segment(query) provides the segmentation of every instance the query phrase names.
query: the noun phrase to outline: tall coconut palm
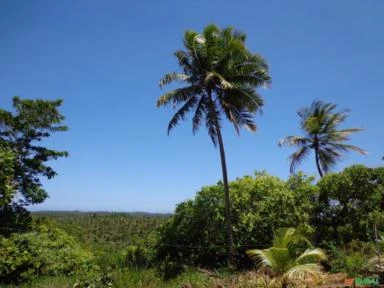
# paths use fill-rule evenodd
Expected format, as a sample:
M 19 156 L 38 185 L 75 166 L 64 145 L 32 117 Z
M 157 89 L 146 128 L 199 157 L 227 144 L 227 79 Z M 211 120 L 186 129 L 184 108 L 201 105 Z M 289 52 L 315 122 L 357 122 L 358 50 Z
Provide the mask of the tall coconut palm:
M 305 135 L 303 136 L 287 136 L 279 141 L 279 146 L 286 145 L 300 148 L 289 157 L 291 163 L 289 172 L 293 173 L 297 165 L 301 163 L 304 158 L 309 154 L 312 148 L 315 153 L 315 161 L 318 172 L 321 177 L 331 169 L 338 161 L 342 159 L 343 154 L 351 150 L 366 155 L 367 153 L 363 148 L 342 143 L 348 140 L 350 134 L 364 130 L 360 128 L 353 128 L 338 130 L 338 126 L 344 122 L 348 116 L 348 110 L 344 110 L 339 112 L 335 111 L 337 105 L 316 100 L 312 103 L 310 107 L 299 110 L 298 115 L 300 118 L 300 126 Z
M 157 100 L 157 107 L 171 104 L 178 109 L 170 121 L 168 127 L 168 134 L 185 116 L 189 112 L 193 112 L 192 125 L 194 134 L 204 121 L 210 137 L 214 145 L 219 147 L 222 170 L 225 199 L 225 212 L 227 239 L 227 250 L 229 265 L 232 261 L 233 247 L 231 215 L 227 171 L 223 141 L 221 131 L 221 124 L 223 116 L 231 122 L 238 133 L 241 127 L 245 127 L 252 131 L 256 131 L 256 126 L 252 118 L 263 104 L 263 100 L 256 91 L 257 87 L 269 86 L 271 80 L 268 71 L 268 67 L 264 59 L 260 55 L 250 53 L 245 46 L 245 34 L 230 28 L 220 29 L 214 25 L 207 25 L 202 34 L 192 31 L 186 31 L 183 39 L 185 50 L 179 50 L 174 53 L 181 69 L 180 73 L 168 73 L 160 81 L 160 87 L 175 82 L 181 82 L 187 85 L 164 94 Z
M 319 261 L 327 259 L 326 254 L 321 249 L 315 248 L 311 248 L 309 240 L 301 234 L 294 228 L 283 228 L 276 232 L 272 247 L 268 249 L 258 250 L 260 249 L 248 250 L 247 253 L 255 262 L 258 267 L 263 266 L 273 271 L 280 279 L 283 288 L 287 287 L 291 283 L 298 281 L 314 280 L 321 272 L 321 265 L 318 264 Z M 300 242 L 304 242 L 310 247 L 298 256 L 296 256 L 293 250 L 295 244 Z

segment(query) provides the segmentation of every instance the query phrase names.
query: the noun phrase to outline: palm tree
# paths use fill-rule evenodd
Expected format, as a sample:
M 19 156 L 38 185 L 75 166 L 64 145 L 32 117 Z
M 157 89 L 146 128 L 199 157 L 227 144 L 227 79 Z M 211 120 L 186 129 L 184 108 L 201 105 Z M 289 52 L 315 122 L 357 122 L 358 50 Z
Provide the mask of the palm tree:
M 325 260 L 327 259 L 326 254 L 321 249 L 315 248 L 309 248 L 296 257 L 292 250 L 295 244 L 303 242 L 310 246 L 309 240 L 294 228 L 284 228 L 277 231 L 271 248 L 262 250 L 256 249 L 247 251 L 247 254 L 254 260 L 257 267 L 265 267 L 273 271 L 276 275 L 280 277 L 282 288 L 286 287 L 291 283 L 298 281 L 314 280 L 316 278 L 321 274 L 321 265 L 318 264 L 318 261 Z
M 168 134 L 185 116 L 188 112 L 193 111 L 192 125 L 194 134 L 204 121 L 210 137 L 214 145 L 219 146 L 222 170 L 225 199 L 225 211 L 227 242 L 227 252 L 229 266 L 232 262 L 233 246 L 231 216 L 227 171 L 223 141 L 221 131 L 221 124 L 223 116 L 231 122 L 238 133 L 241 127 L 245 127 L 252 131 L 256 131 L 256 126 L 252 118 L 263 104 L 263 100 L 255 89 L 269 85 L 271 80 L 268 71 L 268 66 L 262 57 L 247 50 L 245 46 L 246 35 L 230 27 L 220 30 L 216 25 L 207 25 L 202 34 L 189 30 L 185 32 L 184 39 L 185 50 L 181 50 L 174 53 L 181 69 L 180 73 L 168 73 L 160 81 L 160 87 L 179 81 L 187 85 L 162 95 L 157 102 L 158 107 L 172 104 L 174 108 L 180 106 L 170 121 L 168 127 Z
M 300 118 L 300 123 L 301 129 L 306 136 L 287 136 L 279 141 L 279 146 L 286 145 L 300 148 L 289 157 L 291 163 L 289 172 L 293 173 L 297 165 L 301 163 L 304 158 L 309 154 L 312 148 L 315 153 L 315 161 L 318 172 L 321 177 L 331 169 L 342 157 L 344 153 L 350 150 L 355 151 L 366 156 L 367 152 L 363 149 L 355 146 L 342 143 L 349 140 L 349 135 L 363 130 L 359 128 L 353 128 L 338 130 L 338 126 L 345 121 L 348 116 L 348 110 L 344 110 L 339 112 L 335 112 L 337 105 L 316 100 L 312 103 L 310 107 L 299 110 L 298 114 Z

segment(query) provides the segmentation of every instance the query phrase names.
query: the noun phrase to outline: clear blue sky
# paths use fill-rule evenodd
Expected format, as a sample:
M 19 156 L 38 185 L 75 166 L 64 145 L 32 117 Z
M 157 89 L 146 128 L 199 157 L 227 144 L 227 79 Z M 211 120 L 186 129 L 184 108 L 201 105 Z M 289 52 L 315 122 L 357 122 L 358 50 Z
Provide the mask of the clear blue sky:
M 335 168 L 336 172 L 355 162 L 375 166 L 382 164 L 384 111 L 383 89 L 384 45 L 384 1 L 377 0 L 301 1 L 202 1 L 104 1 L 94 0 L 70 1 L 17 1 L 5 0 L 0 2 L 0 108 L 10 109 L 11 98 L 16 95 L 27 98 L 65 99 L 61 110 L 71 131 L 54 136 L 46 144 L 57 149 L 69 150 L 71 157 L 52 163 L 60 175 L 50 181 L 43 181 L 51 197 L 45 203 L 33 209 L 60 209 L 171 212 L 177 203 L 192 197 L 202 186 L 216 183 L 221 177 L 219 154 L 214 148 L 204 128 L 193 137 L 190 121 L 186 121 L 173 132 L 171 136 L 166 136 L 166 127 L 173 109 L 156 109 L 155 101 L 162 92 L 158 86 L 158 81 L 164 73 L 177 70 L 177 64 L 172 53 L 182 47 L 182 35 L 187 28 L 201 31 L 206 24 L 215 23 L 222 27 L 231 25 L 248 34 L 247 45 L 251 51 L 260 53 L 267 59 L 273 80 L 272 89 L 259 91 L 265 98 L 264 114 L 256 117 L 259 129 L 254 135 L 244 130 L 239 138 L 230 126 L 225 126 L 224 133 L 230 180 L 261 169 L 283 178 L 289 177 L 289 163 L 287 159 L 292 150 L 278 148 L 277 143 L 282 136 L 299 134 L 296 111 L 316 99 L 334 102 L 341 108 L 351 108 L 351 114 L 344 127 L 365 127 L 366 131 L 352 137 L 351 144 L 361 146 L 371 153 L 366 157 L 351 153 Z M 300 166 L 307 174 L 316 174 L 313 157 Z

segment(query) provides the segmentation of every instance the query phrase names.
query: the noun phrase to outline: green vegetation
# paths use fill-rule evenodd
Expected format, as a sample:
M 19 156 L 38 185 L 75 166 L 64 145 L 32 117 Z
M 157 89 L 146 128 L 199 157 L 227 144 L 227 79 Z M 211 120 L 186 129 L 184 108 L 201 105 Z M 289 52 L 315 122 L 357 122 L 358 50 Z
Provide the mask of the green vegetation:
M 165 214 L 145 214 L 145 215 L 125 213 L 105 213 L 57 212 L 38 212 L 33 214 L 36 219 L 49 218 L 54 220 L 55 225 L 75 238 L 84 247 L 93 252 L 96 264 L 99 265 L 101 270 L 106 271 L 113 269 L 131 267 L 149 267 L 152 259 L 153 250 L 156 243 L 157 233 L 157 229 L 166 221 L 169 216 Z
M 33 231 L 25 233 L 15 233 L 7 238 L 0 238 L 0 257 L 2 260 L 0 263 L 0 274 L 2 283 L 10 283 L 8 282 L 18 283 L 38 277 L 64 274 L 69 275 L 88 272 L 92 267 L 92 257 L 90 253 L 83 249 L 74 239 L 64 232 L 48 223 L 43 224 L 39 223 L 33 227 Z
M 246 176 L 230 183 L 230 188 L 232 201 L 234 240 L 236 244 L 235 255 L 235 264 L 239 267 L 249 267 L 250 263 L 244 252 L 253 247 L 266 247 L 272 242 L 274 230 L 281 227 L 301 226 L 305 229 L 311 229 L 308 225 L 310 212 L 313 206 L 311 200 L 316 190 L 311 185 L 312 179 L 301 175 L 296 175 L 286 182 L 276 177 L 271 176 L 265 173 L 256 173 L 255 176 Z M 205 187 L 197 194 L 194 200 L 190 200 L 178 205 L 174 214 L 161 229 L 157 257 L 163 261 L 170 261 L 190 266 L 202 266 L 210 268 L 222 267 L 225 262 L 225 232 L 222 228 L 225 220 L 224 213 L 223 187 L 220 182 L 216 185 Z M 166 246 L 170 243 L 177 245 L 177 249 L 171 246 Z M 297 190 L 292 189 L 293 184 Z
M 383 230 L 384 226 L 383 210 L 384 206 L 384 167 L 374 168 L 370 168 L 360 165 L 356 165 L 346 168 L 342 172 L 327 175 L 316 184 L 319 190 L 312 218 L 312 225 L 316 227 L 315 240 L 318 244 L 333 243 L 337 245 L 342 245 L 350 242 L 354 240 L 367 241 L 374 241 L 376 237 L 374 228 L 376 224 L 379 230 Z
M 338 126 L 344 122 L 348 116 L 348 111 L 335 112 L 337 105 L 320 101 L 314 101 L 309 108 L 305 108 L 298 111 L 300 119 L 300 127 L 306 136 L 288 136 L 279 141 L 279 145 L 286 145 L 298 147 L 300 149 L 289 157 L 291 161 L 290 170 L 292 174 L 296 167 L 309 153 L 312 148 L 315 153 L 315 161 L 318 172 L 321 177 L 331 169 L 342 157 L 344 153 L 350 150 L 355 151 L 364 155 L 368 152 L 359 147 L 342 143 L 350 139 L 348 137 L 350 134 L 364 130 L 359 128 L 353 128 L 338 130 Z
M 232 265 L 233 249 L 232 222 L 229 189 L 224 147 L 221 131 L 221 122 L 223 115 L 232 123 L 238 133 L 243 126 L 252 131 L 256 131 L 256 126 L 252 118 L 263 104 L 263 100 L 255 89 L 259 87 L 268 86 L 271 80 L 268 71 L 268 65 L 260 55 L 252 54 L 245 46 L 246 35 L 229 27 L 221 30 L 216 25 L 207 25 L 201 34 L 194 31 L 186 31 L 184 37 L 185 50 L 174 52 L 183 73 L 168 73 L 160 81 L 160 87 L 176 81 L 180 81 L 187 84 L 188 86 L 174 90 L 163 95 L 157 100 L 157 107 L 173 103 L 174 107 L 181 105 L 170 121 L 168 127 L 168 134 L 192 109 L 194 112 L 193 121 L 193 133 L 195 133 L 204 121 L 210 137 L 215 146 L 219 145 L 222 170 L 225 205 L 225 214 L 227 245 L 227 254 L 228 264 Z

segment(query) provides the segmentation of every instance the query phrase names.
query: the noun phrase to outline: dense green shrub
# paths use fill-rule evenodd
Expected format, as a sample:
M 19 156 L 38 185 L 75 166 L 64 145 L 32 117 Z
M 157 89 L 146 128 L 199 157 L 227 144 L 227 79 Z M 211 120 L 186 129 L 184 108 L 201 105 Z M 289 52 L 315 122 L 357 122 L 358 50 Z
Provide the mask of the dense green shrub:
M 310 229 L 307 224 L 311 213 L 313 199 L 317 190 L 311 183 L 313 178 L 308 178 L 301 174 L 294 176 L 286 182 L 265 173 L 257 173 L 254 177 L 246 176 L 230 183 L 230 187 L 233 218 L 234 244 L 235 242 L 237 264 L 241 266 L 251 264 L 243 252 L 251 248 L 263 248 L 271 244 L 274 230 L 280 227 L 299 226 Z M 178 205 L 174 214 L 160 230 L 160 238 L 157 251 L 157 260 L 165 260 L 177 266 L 181 264 L 193 266 L 218 267 L 226 264 L 224 208 L 223 184 L 219 183 L 212 186 L 204 187 L 197 194 L 194 200 L 189 200 Z
M 368 168 L 362 165 L 356 165 L 347 168 L 343 171 L 339 173 L 328 174 L 320 180 L 317 184 L 319 188 L 319 195 L 315 202 L 316 207 L 311 221 L 316 230 L 316 242 L 320 244 L 323 243 L 332 242 L 337 245 L 348 243 L 354 239 L 362 241 L 373 241 L 375 236 L 374 229 L 375 224 L 380 231 L 384 228 L 383 214 L 384 206 L 384 167 L 376 168 Z
M 341 247 L 337 247 L 332 245 L 328 247 L 331 272 L 346 272 L 349 276 L 354 277 L 365 273 L 369 273 L 369 259 L 373 259 L 379 250 L 378 243 L 369 242 L 365 242 L 354 240 Z
M 16 233 L 7 238 L 4 237 L 0 238 L 0 259 L 3 259 L 0 263 L 0 278 L 3 283 L 28 281 L 37 276 L 58 275 L 62 273 L 68 275 L 72 275 L 76 273 L 89 271 L 94 268 L 92 262 L 92 257 L 90 253 L 84 250 L 75 242 L 73 238 L 61 230 L 56 228 L 49 224 L 45 223 L 36 225 L 32 232 L 22 233 Z

